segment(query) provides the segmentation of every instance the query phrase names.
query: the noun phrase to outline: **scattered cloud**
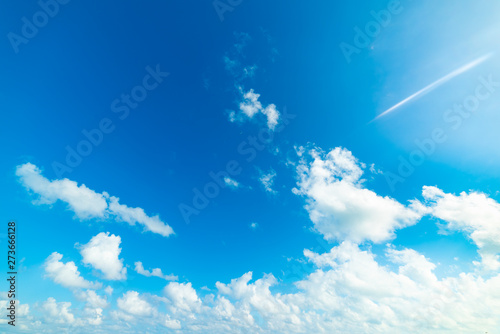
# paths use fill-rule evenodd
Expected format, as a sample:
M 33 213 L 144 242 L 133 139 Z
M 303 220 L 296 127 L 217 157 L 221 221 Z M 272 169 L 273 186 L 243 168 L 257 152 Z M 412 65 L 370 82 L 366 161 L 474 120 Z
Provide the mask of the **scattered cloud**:
M 422 254 L 412 249 L 405 248 L 399 249 L 389 243 L 379 259 L 369 250 L 364 250 L 351 241 L 344 241 L 323 254 L 304 249 L 304 256 L 314 267 L 304 279 L 295 282 L 296 291 L 289 293 L 275 292 L 283 290 L 280 281 L 271 274 L 266 274 L 261 278 L 254 280 L 252 272 L 248 272 L 228 283 L 216 282 L 216 293 L 210 293 L 202 300 L 190 283 L 169 283 L 164 290 L 164 297 L 127 291 L 116 302 L 117 310 L 109 311 L 109 317 L 104 316 L 102 310 L 108 306 L 107 301 L 92 290 L 81 293 L 81 299 L 86 301 L 85 309 L 80 313 L 71 311 L 69 302 L 58 303 L 51 297 L 41 305 L 44 322 L 77 325 L 98 323 L 106 329 L 122 332 L 147 325 L 158 330 L 162 328 L 181 329 L 186 333 L 246 333 L 250 332 L 269 333 L 316 333 L 359 332 L 371 334 L 386 332 L 434 333 L 457 332 L 464 333 L 487 332 L 494 333 L 500 325 L 500 273 L 485 279 L 476 273 L 462 273 L 457 276 L 438 278 L 434 272 L 438 266 Z M 162 301 L 168 309 L 167 313 L 160 313 L 154 304 Z M 76 314 L 81 314 L 83 318 L 77 318 Z

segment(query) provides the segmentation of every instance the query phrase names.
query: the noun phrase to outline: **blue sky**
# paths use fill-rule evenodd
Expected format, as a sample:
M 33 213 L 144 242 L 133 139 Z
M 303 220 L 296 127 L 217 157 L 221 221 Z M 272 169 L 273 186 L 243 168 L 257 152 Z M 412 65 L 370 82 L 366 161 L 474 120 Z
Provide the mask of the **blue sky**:
M 19 321 L 15 329 L 1 319 L 2 332 L 57 333 L 70 329 L 76 333 L 240 333 L 425 332 L 446 333 L 487 331 L 493 333 L 500 328 L 498 308 L 500 214 L 498 129 L 500 98 L 498 3 L 486 0 L 458 6 L 453 1 L 357 1 L 352 3 L 263 1 L 175 1 L 95 4 L 45 1 L 2 5 L 0 79 L 2 156 L 0 160 L 2 213 L 5 224 L 0 241 L 5 245 L 8 220 L 17 222 Z M 6 286 L 2 285 L 0 305 L 7 305 Z M 430 85 L 430 89 L 403 103 L 397 104 Z

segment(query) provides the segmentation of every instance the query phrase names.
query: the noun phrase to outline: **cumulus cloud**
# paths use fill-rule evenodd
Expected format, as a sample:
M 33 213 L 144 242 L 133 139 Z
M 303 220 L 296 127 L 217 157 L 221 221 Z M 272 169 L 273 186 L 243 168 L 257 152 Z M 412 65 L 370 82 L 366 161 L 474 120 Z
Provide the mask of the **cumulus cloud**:
M 71 304 L 70 302 L 61 302 L 57 303 L 55 299 L 50 296 L 41 306 L 42 311 L 45 315 L 45 321 L 66 324 L 71 324 L 75 322 L 75 317 L 70 310 Z
M 463 192 L 457 195 L 447 193 L 436 187 L 424 186 L 422 193 L 429 213 L 435 217 L 442 220 L 445 228 L 451 231 L 459 231 L 463 232 L 477 245 L 479 253 L 482 259 L 481 263 L 476 263 L 485 269 L 495 271 L 500 270 L 500 204 L 482 193 L 472 191 L 469 193 Z
M 135 271 L 141 275 L 148 277 L 152 277 L 152 276 L 161 278 L 169 281 L 173 281 L 178 280 L 178 277 L 174 275 L 165 275 L 163 274 L 161 269 L 159 268 L 155 268 L 150 271 L 144 269 L 142 262 L 138 261 L 134 263 L 135 267 Z
M 170 329 L 176 330 L 180 330 L 182 327 L 180 321 L 175 319 L 171 319 L 169 315 L 165 315 L 164 319 L 162 323 L 164 326 Z
M 145 230 L 157 233 L 163 236 L 168 236 L 174 233 L 171 227 L 167 224 L 160 220 L 159 215 L 151 217 L 146 214 L 142 208 L 131 208 L 125 205 L 120 204 L 117 197 L 109 196 L 107 192 L 98 193 L 88 188 L 83 184 L 79 186 L 76 182 L 68 179 L 56 180 L 50 180 L 44 177 L 40 169 L 36 166 L 30 163 L 17 166 L 16 174 L 24 187 L 38 196 L 34 203 L 38 205 L 47 204 L 53 204 L 58 201 L 66 203 L 69 209 L 74 212 L 76 217 L 81 220 L 90 219 L 106 219 L 112 217 L 119 221 L 123 221 L 133 225 L 137 223 L 144 226 Z
M 106 214 L 107 203 L 105 197 L 107 193 L 99 194 L 83 185 L 78 186 L 76 182 L 66 179 L 51 181 L 42 176 L 41 171 L 38 167 L 30 163 L 17 166 L 16 173 L 22 183 L 26 188 L 40 197 L 33 203 L 38 204 L 52 204 L 59 200 L 68 204 L 68 208 L 74 212 L 77 217 L 81 219 L 98 218 L 104 218 Z
M 79 291 L 75 293 L 76 297 L 80 300 L 85 302 L 85 307 L 83 311 L 84 317 L 83 319 L 89 324 L 93 326 L 101 325 L 103 321 L 103 310 L 109 306 L 109 304 L 106 297 L 98 295 L 94 290 L 88 290 L 84 291 Z
M 84 291 L 79 291 L 75 294 L 77 298 L 85 302 L 89 308 L 98 308 L 102 309 L 107 308 L 109 304 L 106 297 L 98 295 L 94 290 L 86 290 Z
M 153 315 L 156 311 L 156 309 L 135 291 L 127 291 L 122 297 L 118 298 L 117 303 L 118 308 L 127 313 L 134 316 L 149 316 Z
M 108 280 L 122 280 L 126 279 L 126 269 L 123 265 L 123 259 L 119 259 L 121 238 L 112 234 L 102 232 L 92 238 L 89 242 L 81 247 L 80 252 L 83 258 L 83 262 L 90 265 L 104 274 L 104 278 Z
M 470 333 L 485 332 L 494 333 L 500 326 L 500 277 L 498 273 L 487 279 L 475 273 L 462 273 L 457 276 L 438 278 L 434 272 L 438 266 L 422 254 L 412 249 L 400 248 L 390 245 L 378 256 L 350 241 L 344 241 L 323 254 L 304 249 L 304 256 L 314 267 L 305 278 L 295 282 L 295 290 L 286 294 L 278 291 L 291 291 L 270 273 L 254 280 L 252 272 L 248 272 L 226 283 L 216 282 L 216 293 L 207 295 L 202 300 L 190 283 L 169 283 L 164 290 L 164 297 L 140 294 L 135 291 L 127 291 L 116 301 L 117 309 L 110 312 L 107 322 L 101 310 L 107 305 L 103 297 L 98 297 L 92 289 L 86 292 L 87 305 L 83 312 L 88 318 L 86 323 L 100 322 L 114 331 L 135 330 L 145 325 L 152 330 L 182 329 L 183 333 L 348 333 Z M 71 303 L 57 303 L 52 297 L 42 305 L 49 321 L 64 323 L 78 323 L 70 309 Z M 164 302 L 170 312 L 162 314 L 154 305 L 158 302 Z
M 273 104 L 268 104 L 265 108 L 259 100 L 260 94 L 255 93 L 253 89 L 251 89 L 244 93 L 242 86 L 239 89 L 242 96 L 242 100 L 239 104 L 239 112 L 237 113 L 233 111 L 229 115 L 230 121 L 235 122 L 242 122 L 248 119 L 253 119 L 255 115 L 262 114 L 266 116 L 267 120 L 267 125 L 270 130 L 274 130 L 279 121 L 280 114 L 275 105 Z
M 387 196 L 383 197 L 364 187 L 362 178 L 364 165 L 358 162 L 351 152 L 343 148 L 337 147 L 326 154 L 318 149 L 310 149 L 308 158 L 304 155 L 297 166 L 298 180 L 297 187 L 293 189 L 294 193 L 305 197 L 307 202 L 306 208 L 315 227 L 327 240 L 351 240 L 357 242 L 366 241 L 381 242 L 394 238 L 394 231 L 415 224 L 422 215 L 420 207 L 415 201 L 410 206 L 406 206 Z
M 240 277 L 216 283 L 216 289 L 199 294 L 190 283 L 168 282 L 161 297 L 129 290 L 116 300 L 117 309 L 104 313 L 109 304 L 107 298 L 90 289 L 73 262 L 63 263 L 61 254 L 53 253 L 45 262 L 46 275 L 65 286 L 88 289 L 74 294 L 86 304 L 83 310 L 71 311 L 71 303 L 57 303 L 53 297 L 41 304 L 42 321 L 64 325 L 80 326 L 85 333 L 92 333 L 84 324 L 115 332 L 139 331 L 145 328 L 155 331 L 180 330 L 184 333 L 390 333 L 495 333 L 500 327 L 500 277 L 498 264 L 500 204 L 482 193 L 470 191 L 456 195 L 447 193 L 436 187 L 423 187 L 423 203 L 413 201 L 406 206 L 388 197 L 381 196 L 365 187 L 362 179 L 365 167 L 348 150 L 337 148 L 326 154 L 317 149 L 307 151 L 300 149 L 300 161 L 296 164 L 298 179 L 295 193 L 305 197 L 309 213 L 316 229 L 327 239 L 339 240 L 338 244 L 321 253 L 305 249 L 302 262 L 309 262 L 311 266 L 301 280 L 294 282 L 292 289 L 271 273 L 255 278 L 252 272 L 243 273 Z M 359 246 L 362 241 L 382 242 L 392 238 L 395 230 L 414 224 L 424 213 L 439 218 L 445 230 L 463 232 L 475 243 L 482 258 L 481 267 L 490 270 L 485 278 L 480 270 L 451 276 L 438 277 L 435 272 L 439 265 L 416 250 L 388 245 L 376 256 L 369 246 Z M 120 257 L 121 238 L 101 232 L 80 248 L 84 261 L 101 271 L 107 279 L 123 279 L 127 274 Z M 135 262 L 136 272 L 148 276 L 166 277 L 159 268 L 146 270 L 141 262 Z M 160 302 L 166 306 L 167 313 L 162 313 L 157 306 Z M 34 326 L 31 332 L 39 332 Z
M 327 310 L 330 314 L 337 312 L 336 320 L 345 320 L 344 324 L 334 321 L 330 324 L 345 331 L 382 332 L 424 332 L 428 333 L 448 331 L 456 331 L 465 333 L 474 332 L 481 328 L 488 329 L 496 328 L 494 317 L 487 310 L 498 305 L 496 298 L 487 297 L 500 283 L 500 275 L 487 280 L 472 274 L 463 273 L 456 277 L 450 277 L 439 280 L 433 272 L 436 266 L 422 255 L 411 249 L 396 250 L 389 247 L 386 252 L 387 260 L 399 266 L 396 272 L 392 271 L 378 263 L 371 252 L 362 250 L 356 245 L 350 242 L 344 242 L 327 253 L 321 254 L 305 251 L 305 255 L 319 268 L 304 280 L 297 283 L 305 297 L 310 309 Z M 362 324 L 373 324 L 364 330 Z M 353 324 L 356 318 L 359 324 Z
M 54 252 L 45 260 L 44 267 L 46 276 L 52 279 L 56 283 L 69 288 L 90 288 L 94 289 L 99 288 L 102 286 L 100 283 L 91 282 L 84 279 L 80 274 L 77 267 L 73 261 L 65 263 L 61 261 L 63 256 L 61 253 Z
M 164 289 L 164 294 L 172 303 L 174 310 L 181 310 L 191 312 L 199 309 L 201 305 L 201 302 L 196 292 L 190 283 L 182 283 L 172 282 L 167 285 Z

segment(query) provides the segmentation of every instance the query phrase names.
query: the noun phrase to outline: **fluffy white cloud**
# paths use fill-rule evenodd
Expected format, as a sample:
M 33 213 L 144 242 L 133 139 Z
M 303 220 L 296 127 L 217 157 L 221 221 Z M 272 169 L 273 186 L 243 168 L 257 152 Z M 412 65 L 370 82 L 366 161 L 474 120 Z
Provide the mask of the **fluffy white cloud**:
M 181 324 L 179 320 L 172 319 L 167 315 L 166 315 L 164 320 L 163 323 L 164 326 L 170 329 L 177 330 L 181 329 L 182 328 Z
M 134 291 L 127 291 L 122 297 L 117 299 L 117 305 L 120 309 L 129 314 L 135 316 L 149 316 L 153 315 L 156 311 L 156 309 L 150 305 L 147 301 L 140 296 L 138 292 Z
M 68 179 L 56 180 L 49 180 L 43 176 L 41 170 L 36 166 L 30 163 L 21 165 L 17 166 L 16 174 L 23 185 L 30 191 L 38 195 L 38 199 L 33 202 L 36 204 L 53 204 L 59 200 L 68 204 L 68 208 L 74 212 L 77 218 L 82 220 L 96 218 L 101 219 L 105 219 L 111 216 L 115 217 L 118 221 L 125 221 L 131 225 L 138 224 L 144 225 L 145 230 L 157 233 L 163 236 L 168 236 L 174 233 L 171 227 L 167 224 L 161 221 L 158 215 L 151 217 L 146 214 L 142 208 L 131 208 L 118 202 L 118 198 L 112 196 L 110 197 L 106 192 L 98 193 L 88 188 L 83 184 L 79 186 L 76 182 Z
M 155 268 L 150 271 L 144 269 L 142 262 L 138 261 L 134 263 L 135 267 L 135 271 L 140 274 L 145 276 L 150 277 L 152 276 L 161 278 L 169 281 L 173 281 L 178 280 L 178 277 L 174 275 L 165 275 L 163 274 L 161 269 L 159 268 Z
M 15 300 L 15 310 L 16 314 L 15 324 L 18 329 L 26 331 L 28 328 L 27 323 L 33 318 L 30 314 L 30 306 L 27 304 L 21 304 L 19 300 Z M 11 307 L 11 299 L 7 299 L 7 295 L 2 292 L 0 294 L 0 309 L 5 310 L 5 314 L 3 318 L 0 318 L 0 327 L 6 328 L 9 326 L 11 326 L 7 323 L 13 320 L 9 318 L 10 311 L 7 311 L 8 308 Z
M 66 324 L 71 324 L 75 322 L 75 316 L 70 312 L 71 302 L 63 302 L 57 303 L 55 299 L 50 296 L 41 306 L 42 311 L 45 315 L 45 320 L 51 322 L 61 323 Z
M 262 112 L 267 118 L 267 124 L 269 129 L 275 129 L 275 128 L 278 123 L 278 122 L 280 115 L 274 104 L 269 104 L 271 105 L 266 106 L 266 108 L 262 110 Z
M 239 89 L 242 96 L 242 100 L 239 104 L 240 113 L 231 112 L 229 116 L 231 122 L 239 121 L 243 121 L 247 119 L 253 119 L 255 115 L 260 114 L 258 113 L 265 115 L 267 119 L 267 125 L 270 130 L 274 130 L 278 123 L 279 122 L 280 114 L 275 105 L 273 104 L 268 104 L 265 108 L 259 100 L 260 94 L 255 93 L 253 88 L 246 92 L 244 92 L 242 86 Z
M 467 234 L 470 238 L 477 246 L 482 259 L 481 264 L 484 269 L 489 270 L 500 270 L 500 204 L 494 200 L 479 192 L 461 193 L 457 196 L 453 194 L 448 194 L 436 187 L 431 187 L 425 186 L 422 193 L 430 214 L 442 220 L 446 229 L 454 231 L 461 231 Z
M 96 269 L 100 270 L 104 274 L 104 278 L 110 280 L 121 280 L 126 279 L 126 269 L 123 265 L 123 259 L 119 259 L 121 238 L 112 234 L 102 232 L 92 238 L 89 242 L 81 247 L 80 252 L 83 258 L 83 262 L 90 265 Z
M 255 280 L 251 271 L 225 283 L 217 282 L 213 293 L 198 293 L 190 283 L 168 283 L 164 289 L 164 297 L 129 291 L 116 300 L 117 309 L 104 313 L 109 304 L 106 298 L 91 290 L 82 291 L 75 295 L 86 303 L 83 310 L 70 311 L 71 303 L 58 303 L 51 297 L 39 307 L 45 316 L 41 321 L 58 323 L 66 329 L 80 326 L 82 333 L 142 331 L 162 332 L 170 330 L 186 333 L 368 333 L 500 333 L 500 275 L 498 271 L 500 204 L 477 191 L 458 195 L 448 194 L 435 187 L 423 187 L 423 203 L 413 201 L 410 206 L 405 206 L 390 198 L 380 196 L 364 187 L 362 177 L 365 166 L 357 161 L 349 151 L 338 148 L 326 154 L 314 149 L 307 154 L 301 149 L 301 159 L 297 167 L 299 178 L 296 193 L 306 197 L 308 210 L 317 230 L 328 239 L 338 239 L 342 242 L 322 254 L 305 249 L 303 262 L 308 261 L 313 265 L 292 288 L 269 274 Z M 438 277 L 434 272 L 439 265 L 415 250 L 387 245 L 385 251 L 376 256 L 369 247 L 361 247 L 357 243 L 365 240 L 380 242 L 391 238 L 395 230 L 415 223 L 425 213 L 441 219 L 445 229 L 465 232 L 477 246 L 482 257 L 482 266 L 490 270 L 485 278 L 479 270 L 446 277 Z M 124 278 L 126 271 L 119 257 L 121 238 L 107 233 L 100 233 L 81 249 L 83 260 L 113 279 Z M 73 262 L 63 263 L 61 254 L 53 253 L 46 262 L 53 265 L 47 272 L 70 285 L 80 286 L 83 279 Z M 141 262 L 135 262 L 136 271 L 147 276 L 164 276 L 160 269 L 145 270 Z M 156 306 L 163 301 L 168 311 L 162 314 Z M 42 332 L 34 324 L 30 332 Z M 91 325 L 100 325 L 93 330 Z
M 242 112 L 248 117 L 251 118 L 262 110 L 262 104 L 258 100 L 260 96 L 260 94 L 258 94 L 254 93 L 253 89 L 249 89 L 251 90 L 243 94 L 243 100 L 240 104 L 239 107 Z
M 30 163 L 17 166 L 16 173 L 22 183 L 26 188 L 40 196 L 35 202 L 37 204 L 52 204 L 59 200 L 67 203 L 69 208 L 75 213 L 77 217 L 81 219 L 98 218 L 104 218 L 106 214 L 107 203 L 105 198 L 106 194 L 100 194 L 88 188 L 84 185 L 78 186 L 76 182 L 66 179 L 50 181 L 41 175 L 41 170 L 36 166 Z
M 386 255 L 388 260 L 400 266 L 396 273 L 376 262 L 373 253 L 361 250 L 353 243 L 345 242 L 327 253 L 321 255 L 306 251 L 305 255 L 321 268 L 297 284 L 304 292 L 311 307 L 339 312 L 338 318 L 344 319 L 348 323 L 356 318 L 362 324 L 373 324 L 365 332 L 387 331 L 398 332 L 452 332 L 471 333 L 483 329 L 487 331 L 498 327 L 498 316 L 492 316 L 490 309 L 499 305 L 497 297 L 487 296 L 495 290 L 500 282 L 500 275 L 487 280 L 475 275 L 462 273 L 457 277 L 450 277 L 439 280 L 433 272 L 435 265 L 413 250 L 406 249 L 399 251 L 389 248 Z M 356 326 L 349 328 L 347 324 L 344 329 L 355 330 Z M 364 326 L 358 325 L 359 330 Z
M 100 283 L 90 282 L 84 279 L 80 274 L 77 267 L 73 261 L 65 263 L 61 261 L 63 256 L 61 253 L 54 252 L 47 258 L 44 264 L 45 273 L 47 277 L 51 278 L 55 283 L 60 284 L 66 287 L 71 288 L 91 288 L 93 289 L 102 287 Z
M 91 308 L 98 308 L 102 309 L 107 308 L 109 304 L 106 297 L 98 295 L 94 290 L 86 290 L 84 291 L 80 291 L 76 293 L 77 298 L 85 302 L 86 302 L 87 306 Z
M 437 266 L 424 256 L 412 249 L 397 249 L 389 244 L 379 260 L 370 250 L 364 250 L 352 242 L 346 241 L 321 254 L 304 249 L 304 256 L 316 267 L 305 278 L 295 283 L 295 291 L 288 293 L 277 292 L 291 289 L 269 274 L 255 281 L 249 272 L 226 283 L 216 282 L 216 294 L 208 294 L 202 301 L 190 283 L 169 283 L 164 290 L 165 297 L 142 295 L 135 291 L 127 291 L 116 302 L 118 310 L 110 311 L 111 317 L 106 318 L 102 310 L 107 304 L 103 297 L 98 297 L 92 289 L 85 294 L 87 305 L 83 312 L 86 322 L 76 318 L 70 310 L 71 303 L 56 303 L 52 297 L 41 306 L 48 315 L 44 321 L 77 324 L 90 324 L 99 323 L 101 330 L 111 332 L 137 330 L 147 324 L 151 330 L 182 329 L 182 333 L 349 333 L 472 333 L 484 332 L 497 333 L 500 326 L 500 274 L 486 279 L 475 273 L 464 273 L 451 277 L 438 278 L 433 271 Z M 160 313 L 151 300 L 164 301 L 168 307 L 169 313 Z M 89 327 L 81 326 L 88 334 L 93 332 Z
M 303 154 L 297 169 L 299 180 L 298 187 L 293 189 L 294 193 L 305 197 L 308 203 L 306 207 L 317 231 L 324 235 L 325 239 L 336 240 L 351 240 L 357 242 L 367 240 L 375 242 L 382 242 L 394 237 L 394 230 L 415 224 L 422 215 L 419 205 L 412 201 L 411 207 L 407 207 L 387 196 L 383 197 L 368 189 L 364 188 L 362 178 L 364 165 L 359 163 L 349 150 L 337 147 L 326 154 L 317 149 L 310 149 L 309 154 L 313 161 Z
M 194 310 L 200 310 L 201 302 L 196 292 L 192 287 L 191 283 L 182 283 L 172 282 L 167 285 L 164 289 L 164 293 L 166 296 L 172 303 L 174 307 L 174 310 L 181 310 L 190 312 Z
M 85 307 L 83 311 L 83 320 L 89 324 L 93 326 L 101 325 L 103 321 L 103 310 L 109 306 L 109 304 L 106 297 L 98 295 L 94 290 L 87 290 L 85 291 L 79 291 L 75 293 L 76 297 L 80 300 L 85 302 Z

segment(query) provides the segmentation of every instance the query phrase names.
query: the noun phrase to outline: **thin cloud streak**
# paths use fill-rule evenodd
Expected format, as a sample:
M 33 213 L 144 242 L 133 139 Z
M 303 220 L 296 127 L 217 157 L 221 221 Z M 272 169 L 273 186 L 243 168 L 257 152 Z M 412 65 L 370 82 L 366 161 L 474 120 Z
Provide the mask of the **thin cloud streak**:
M 490 53 L 478 58 L 467 64 L 459 68 L 439 79 L 420 90 L 388 109 L 373 119 L 372 122 L 386 115 L 405 104 L 412 100 L 417 98 L 427 93 L 448 81 L 457 76 L 471 69 L 480 64 L 491 57 L 494 53 Z

